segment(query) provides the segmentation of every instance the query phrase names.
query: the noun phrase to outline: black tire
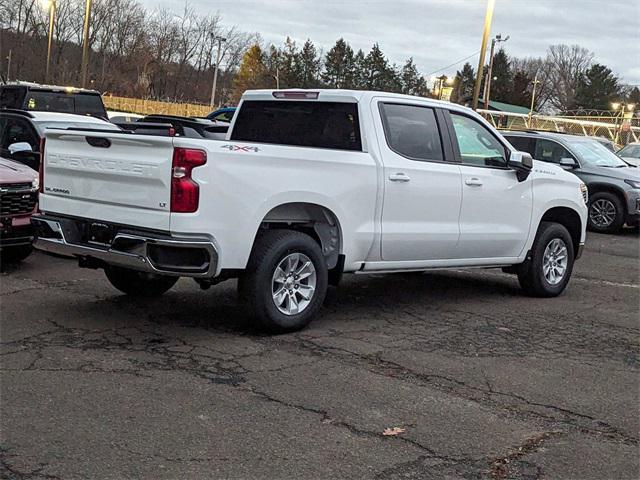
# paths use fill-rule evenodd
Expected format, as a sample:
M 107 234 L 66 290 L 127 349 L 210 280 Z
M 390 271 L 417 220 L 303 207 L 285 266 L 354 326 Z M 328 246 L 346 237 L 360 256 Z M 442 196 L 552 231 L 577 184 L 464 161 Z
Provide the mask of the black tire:
M 589 206 L 588 225 L 589 229 L 595 232 L 606 233 L 618 233 L 623 227 L 625 220 L 625 211 L 624 206 L 620 198 L 615 194 L 608 192 L 600 192 L 594 194 L 589 200 Z M 615 211 L 615 216 L 612 222 L 607 225 L 597 224 L 599 223 L 593 220 L 598 217 L 595 209 L 598 204 L 603 202 L 607 205 L 612 205 Z
M 567 229 L 561 224 L 550 222 L 542 222 L 539 228 L 531 250 L 531 258 L 519 267 L 518 278 L 521 287 L 525 293 L 531 296 L 542 297 L 554 297 L 559 295 L 563 292 L 567 285 L 571 276 L 575 257 L 573 243 L 570 235 Z M 563 275 L 557 284 L 550 283 L 545 276 L 543 267 L 545 251 L 554 239 L 560 239 L 566 248 L 566 263 L 565 270 Z
M 297 331 L 308 325 L 320 309 L 326 295 L 328 280 L 328 271 L 320 247 L 314 239 L 303 233 L 290 230 L 271 230 L 260 234 L 255 243 L 245 272 L 238 281 L 238 289 L 241 300 L 245 301 L 248 312 L 259 328 L 274 333 L 281 333 Z M 280 311 L 273 298 L 274 274 L 280 263 L 288 256 L 295 253 L 305 255 L 312 263 L 315 270 L 315 290 L 309 302 L 300 313 L 288 315 Z
M 154 297 L 162 295 L 171 288 L 178 281 L 179 277 L 152 274 L 114 266 L 106 266 L 105 271 L 106 277 L 115 288 L 128 295 L 138 297 Z
M 11 247 L 5 247 L 0 253 L 1 258 L 2 262 L 11 263 L 18 263 L 24 260 L 32 253 L 33 249 L 32 245 L 23 245 Z

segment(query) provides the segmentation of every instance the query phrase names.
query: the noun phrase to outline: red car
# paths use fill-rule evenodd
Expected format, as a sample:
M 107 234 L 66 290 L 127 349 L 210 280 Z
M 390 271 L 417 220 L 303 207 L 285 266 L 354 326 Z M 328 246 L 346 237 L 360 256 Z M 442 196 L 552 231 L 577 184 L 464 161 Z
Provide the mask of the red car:
M 17 262 L 26 258 L 32 251 L 33 230 L 30 221 L 31 214 L 36 211 L 38 196 L 38 172 L 22 164 L 9 160 L 0 157 L 0 253 L 2 261 Z

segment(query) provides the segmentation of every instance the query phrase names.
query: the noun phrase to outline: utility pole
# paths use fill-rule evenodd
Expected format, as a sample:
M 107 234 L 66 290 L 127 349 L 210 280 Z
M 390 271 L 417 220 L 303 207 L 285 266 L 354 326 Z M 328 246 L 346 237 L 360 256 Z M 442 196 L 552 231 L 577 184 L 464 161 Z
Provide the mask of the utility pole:
M 488 0 L 485 18 L 483 34 L 481 45 L 480 55 L 473 98 L 472 108 L 477 111 L 480 91 L 484 67 L 485 56 L 492 20 L 493 12 L 495 4 L 495 0 Z
M 489 110 L 489 105 L 490 93 L 492 77 L 493 73 L 492 74 L 494 59 L 494 52 L 495 44 L 501 42 L 506 42 L 511 36 L 506 36 L 503 40 L 501 34 L 497 34 L 495 38 L 492 39 L 490 53 L 490 58 L 488 74 L 485 85 L 486 85 L 484 98 L 485 100 L 485 109 Z
M 537 86 L 540 82 L 538 79 L 538 75 L 536 72 L 533 83 L 532 96 L 531 104 L 529 113 L 528 118 L 528 128 L 532 128 L 531 123 L 532 125 L 532 119 L 535 102 L 536 92 Z
M 56 0 L 50 0 L 49 25 L 47 55 L 45 75 L 45 84 L 48 84 L 50 80 L 50 68 L 52 48 L 52 43 L 54 28 L 54 23 L 56 8 Z
M 218 72 L 221 56 L 221 46 L 223 42 L 226 42 L 226 39 L 220 36 L 218 36 L 213 39 L 218 41 L 218 47 L 217 51 L 215 67 L 214 72 L 214 76 L 211 94 L 210 107 L 214 109 L 215 101 L 215 97 L 217 82 Z
M 90 21 L 91 9 L 92 0 L 86 0 L 83 33 L 83 49 L 82 54 L 81 77 L 81 85 L 84 89 L 86 87 L 88 71 L 89 51 L 89 25 Z
M 7 81 L 9 81 L 10 77 L 10 72 L 12 56 L 12 51 L 10 48 L 9 51 L 7 58 Z

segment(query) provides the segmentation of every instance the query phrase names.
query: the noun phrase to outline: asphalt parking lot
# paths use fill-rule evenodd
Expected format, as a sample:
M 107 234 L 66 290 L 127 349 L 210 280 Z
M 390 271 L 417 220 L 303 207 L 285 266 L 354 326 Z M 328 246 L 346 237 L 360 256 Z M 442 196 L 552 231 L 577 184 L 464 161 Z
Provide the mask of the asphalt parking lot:
M 417 479 L 465 478 L 634 479 L 640 475 L 638 455 L 639 417 L 639 237 L 636 230 L 615 236 L 589 234 L 587 248 L 565 295 L 555 299 L 534 299 L 521 296 L 514 277 L 495 271 L 467 270 L 428 273 L 345 277 L 340 289 L 331 289 L 321 317 L 301 333 L 270 337 L 251 330 L 243 321 L 232 281 L 203 292 L 186 278 L 159 300 L 134 300 L 121 295 L 108 284 L 102 272 L 76 268 L 74 261 L 34 254 L 18 268 L 8 266 L 0 278 L 2 360 L 1 421 L 1 477 L 6 478 L 114 478 L 239 478 L 292 479 L 344 478 Z M 401 428 L 398 435 L 382 435 L 386 428 Z

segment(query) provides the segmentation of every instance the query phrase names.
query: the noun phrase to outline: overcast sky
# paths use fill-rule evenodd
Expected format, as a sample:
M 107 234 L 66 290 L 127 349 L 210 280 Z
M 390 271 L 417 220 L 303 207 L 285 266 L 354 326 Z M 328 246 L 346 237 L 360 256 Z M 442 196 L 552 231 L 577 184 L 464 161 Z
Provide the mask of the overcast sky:
M 376 41 L 390 61 L 400 64 L 412 56 L 423 74 L 440 73 L 453 74 L 464 62 L 440 71 L 453 62 L 472 55 L 469 61 L 476 68 L 483 24 L 487 0 L 346 0 L 189 0 L 200 13 L 220 12 L 226 25 L 238 25 L 242 30 L 260 33 L 266 42 L 281 45 L 288 34 L 301 45 L 308 37 L 325 52 L 342 36 L 356 50 L 361 47 L 366 53 Z M 508 54 L 518 56 L 543 56 L 548 46 L 557 43 L 578 44 L 594 52 L 595 60 L 612 68 L 622 79 L 623 83 L 640 85 L 640 0 L 496 0 L 491 34 L 510 35 L 510 40 L 504 45 Z M 179 11 L 182 2 L 161 0 L 141 0 L 148 9 L 160 6 Z

